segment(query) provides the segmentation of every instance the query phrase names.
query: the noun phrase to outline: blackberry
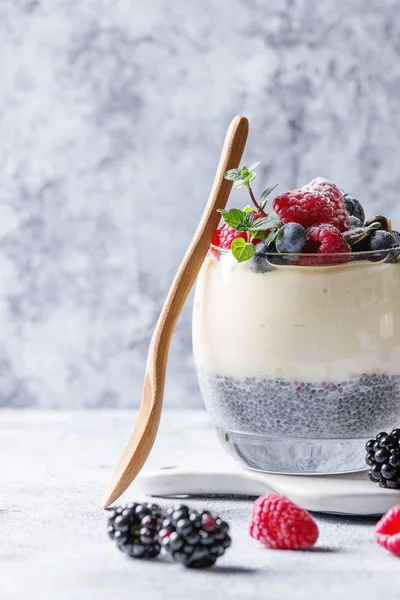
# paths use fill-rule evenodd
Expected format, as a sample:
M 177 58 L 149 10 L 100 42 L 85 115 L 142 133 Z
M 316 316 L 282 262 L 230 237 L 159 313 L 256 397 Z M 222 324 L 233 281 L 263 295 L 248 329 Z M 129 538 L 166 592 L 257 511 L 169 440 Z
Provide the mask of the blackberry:
M 163 517 L 160 506 L 153 504 L 141 504 L 132 502 L 124 506 L 108 509 L 109 514 L 108 521 L 108 534 L 111 539 L 116 542 L 118 549 L 123 552 L 134 558 L 145 559 L 157 557 L 160 553 L 161 549 L 158 537 Z
M 368 474 L 370 480 L 375 483 L 379 483 L 380 487 L 396 489 L 400 489 L 400 429 L 394 429 L 390 434 L 383 432 L 379 433 L 375 438 L 368 441 L 366 445 L 366 462 L 370 467 Z
M 159 534 L 159 540 L 164 549 L 177 561 L 190 568 L 207 568 L 213 566 L 217 560 L 231 544 L 231 539 L 229 535 L 229 525 L 218 517 L 207 511 L 199 512 L 184 505 L 174 508 L 168 509 L 167 515 L 162 524 L 162 528 Z

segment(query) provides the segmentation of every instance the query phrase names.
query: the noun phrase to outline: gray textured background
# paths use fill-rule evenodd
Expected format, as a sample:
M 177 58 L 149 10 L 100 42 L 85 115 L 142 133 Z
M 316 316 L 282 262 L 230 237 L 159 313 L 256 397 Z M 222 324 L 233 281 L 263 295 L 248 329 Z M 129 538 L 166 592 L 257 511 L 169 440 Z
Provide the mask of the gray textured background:
M 279 182 L 280 190 L 300 185 L 321 174 L 358 196 L 369 208 L 369 212 L 384 211 L 398 217 L 400 122 L 400 0 L 351 0 L 347 2 L 307 0 L 174 0 L 46 0 L 0 0 L 0 406 L 133 406 L 139 402 L 149 336 L 174 271 L 192 235 L 209 190 L 226 126 L 236 112 L 248 116 L 252 127 L 245 162 L 263 161 L 259 177 L 265 185 Z M 185 310 L 172 345 L 166 401 L 192 406 L 200 402 L 190 351 L 190 305 Z M 238 192 L 237 203 L 246 201 Z

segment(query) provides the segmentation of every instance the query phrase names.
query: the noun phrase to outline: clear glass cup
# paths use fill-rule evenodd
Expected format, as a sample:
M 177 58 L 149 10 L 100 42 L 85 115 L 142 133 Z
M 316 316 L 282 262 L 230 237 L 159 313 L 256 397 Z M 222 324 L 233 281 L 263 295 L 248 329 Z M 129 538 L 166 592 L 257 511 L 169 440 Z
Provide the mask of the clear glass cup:
M 193 317 L 193 346 L 196 368 L 204 402 L 225 448 L 248 467 L 271 472 L 315 474 L 342 473 L 365 469 L 365 441 L 378 433 L 400 425 L 400 263 L 394 251 L 387 251 L 329 255 L 286 255 L 268 254 L 265 258 L 237 263 L 230 252 L 212 247 L 202 267 L 196 286 Z

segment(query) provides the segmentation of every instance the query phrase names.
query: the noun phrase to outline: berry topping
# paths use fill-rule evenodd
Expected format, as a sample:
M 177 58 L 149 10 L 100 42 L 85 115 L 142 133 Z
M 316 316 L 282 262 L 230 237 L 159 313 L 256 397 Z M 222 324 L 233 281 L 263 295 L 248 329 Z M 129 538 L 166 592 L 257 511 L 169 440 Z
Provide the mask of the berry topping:
M 375 527 L 375 534 L 376 542 L 396 556 L 400 556 L 400 505 L 392 507 L 380 520 Z
M 348 219 L 349 225 L 349 229 L 358 229 L 362 227 L 362 223 L 357 217 L 353 216 L 349 216 Z
M 381 231 L 377 230 L 379 231 L 374 231 L 371 235 L 369 239 L 369 245 L 371 250 L 385 250 L 393 248 L 399 246 L 398 242 L 395 236 L 390 233 L 386 231 Z
M 344 193 L 342 196 L 348 214 L 356 218 L 361 222 L 359 226 L 362 226 L 365 220 L 365 215 L 364 210 L 362 206 L 358 200 L 348 193 Z
M 303 226 L 297 223 L 288 223 L 282 227 L 281 227 L 275 240 L 276 250 L 280 253 L 301 253 L 306 243 L 306 231 Z
M 159 506 L 154 504 L 140 504 L 132 502 L 124 506 L 116 507 L 108 510 L 109 514 L 108 521 L 108 534 L 111 539 L 115 541 L 119 550 L 134 558 L 144 559 L 153 558 L 159 555 L 161 548 L 158 537 L 160 529 L 162 518 L 161 510 Z
M 218 246 L 222 248 L 230 249 L 232 243 L 234 239 L 238 238 L 242 238 L 247 241 L 247 236 L 246 232 L 237 231 L 232 226 L 231 228 L 226 222 L 222 227 L 217 229 L 213 236 L 212 243 L 213 245 Z
M 375 483 L 379 483 L 380 487 L 396 489 L 400 489 L 400 429 L 395 429 L 389 434 L 383 432 L 379 433 L 375 438 L 368 441 L 366 445 L 366 462 L 370 467 L 368 474 L 370 480 Z
M 341 233 L 335 226 L 328 224 L 324 224 L 320 225 L 314 226 L 308 230 L 307 236 L 310 248 L 313 247 L 318 254 L 325 253 L 331 254 L 332 253 L 342 253 L 351 252 L 351 250 Z
M 339 189 L 336 185 L 323 178 L 318 177 L 302 188 L 293 190 L 286 192 L 275 198 L 272 205 L 274 210 L 278 215 L 284 224 L 294 222 L 302 225 L 306 228 L 317 224 L 326 223 L 336 226 L 340 231 L 344 231 L 348 228 L 347 213 L 346 208 Z
M 280 496 L 276 494 L 271 494 L 262 496 L 255 501 L 252 513 L 252 521 L 250 527 L 250 535 L 270 548 L 277 549 L 300 550 L 304 550 L 313 546 L 317 540 L 319 533 L 317 525 L 308 512 L 295 504 L 285 497 Z
M 205 568 L 213 566 L 217 560 L 231 544 L 231 539 L 229 535 L 229 525 L 218 517 L 207 511 L 199 512 L 183 505 L 176 508 L 167 509 L 167 516 L 163 522 L 159 537 L 160 542 L 164 549 L 177 561 L 190 568 Z

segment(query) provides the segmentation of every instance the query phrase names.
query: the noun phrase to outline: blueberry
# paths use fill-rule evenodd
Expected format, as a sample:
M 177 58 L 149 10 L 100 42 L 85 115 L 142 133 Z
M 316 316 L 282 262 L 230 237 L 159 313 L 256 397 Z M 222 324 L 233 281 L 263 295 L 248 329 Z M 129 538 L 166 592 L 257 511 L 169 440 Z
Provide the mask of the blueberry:
M 400 244 L 394 235 L 386 231 L 382 231 L 378 230 L 371 234 L 369 242 L 370 250 L 376 251 L 385 250 L 389 250 L 391 251 L 384 254 L 379 258 L 386 259 L 385 262 L 392 263 L 396 263 L 399 258 L 400 254 Z
M 362 223 L 357 217 L 353 216 L 349 216 L 348 219 L 350 226 L 350 228 L 351 230 L 356 229 L 362 227 L 363 224 Z
M 265 255 L 267 251 L 267 247 L 264 241 L 260 241 L 255 247 L 255 253 L 257 256 L 260 255 Z
M 272 270 L 273 268 L 269 263 L 266 258 L 265 254 L 256 254 L 251 258 L 250 263 L 250 270 L 257 273 L 264 273 Z
M 387 250 L 398 246 L 398 243 L 396 239 L 390 232 L 378 230 L 373 232 L 370 237 L 370 249 L 374 251 L 383 250 Z
M 279 253 L 301 253 L 306 243 L 306 231 L 304 227 L 297 223 L 288 223 L 281 228 L 276 239 L 276 248 Z
M 364 210 L 362 206 L 358 200 L 351 195 L 347 193 L 342 195 L 348 214 L 355 217 L 361 221 L 361 224 L 363 224 L 365 220 L 365 215 Z

